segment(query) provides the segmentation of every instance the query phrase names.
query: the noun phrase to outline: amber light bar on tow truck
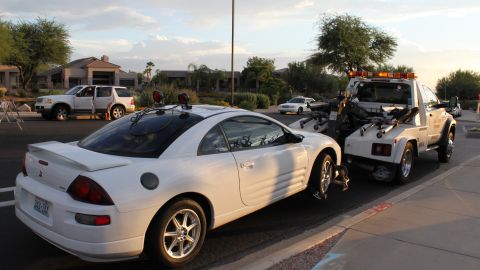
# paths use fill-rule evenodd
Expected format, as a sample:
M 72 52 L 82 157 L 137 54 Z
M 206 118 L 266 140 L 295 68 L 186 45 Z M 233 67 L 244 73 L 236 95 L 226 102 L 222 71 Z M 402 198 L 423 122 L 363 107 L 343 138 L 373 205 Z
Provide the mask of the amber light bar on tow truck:
M 401 79 L 414 79 L 416 78 L 415 73 L 409 72 L 410 73 L 401 72 L 378 72 L 358 71 L 349 71 L 348 73 L 348 77 L 351 78 L 355 77 L 374 78 L 380 78 Z

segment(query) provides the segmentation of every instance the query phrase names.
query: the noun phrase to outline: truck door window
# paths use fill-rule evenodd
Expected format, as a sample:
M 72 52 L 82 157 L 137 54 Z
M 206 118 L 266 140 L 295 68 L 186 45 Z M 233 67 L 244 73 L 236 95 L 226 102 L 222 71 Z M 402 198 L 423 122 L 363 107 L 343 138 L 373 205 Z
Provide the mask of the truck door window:
M 110 97 L 111 95 L 111 87 L 97 87 L 97 90 L 96 97 Z
M 82 91 L 77 94 L 78 97 L 93 97 L 94 93 L 94 87 L 87 87 L 82 90 Z
M 422 92 L 424 100 L 423 101 L 425 107 L 427 108 L 431 108 L 431 107 L 436 105 L 439 104 L 439 101 L 436 95 L 435 95 L 431 89 L 424 85 L 422 85 Z

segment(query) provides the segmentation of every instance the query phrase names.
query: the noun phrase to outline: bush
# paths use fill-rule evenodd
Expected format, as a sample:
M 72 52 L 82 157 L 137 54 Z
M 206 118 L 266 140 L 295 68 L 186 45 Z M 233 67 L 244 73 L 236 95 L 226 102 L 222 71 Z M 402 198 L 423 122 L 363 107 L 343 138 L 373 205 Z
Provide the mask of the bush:
M 261 109 L 268 109 L 270 105 L 270 97 L 269 99 L 268 95 L 262 94 L 258 94 L 256 95 L 257 103 L 257 107 Z
M 239 105 L 243 101 L 247 101 L 255 106 L 256 109 L 257 105 L 257 98 L 256 94 L 247 92 L 243 92 L 245 93 L 235 93 L 234 98 L 234 104 Z M 224 100 L 227 101 L 227 98 Z
M 209 97 L 203 97 L 201 98 L 200 99 L 200 104 L 203 104 L 214 105 L 227 107 L 231 105 L 230 104 L 222 99 L 215 98 Z
M 0 87 L 0 97 L 6 96 L 4 95 L 7 93 L 7 89 L 4 87 Z
M 255 104 L 252 102 L 248 100 L 245 100 L 241 101 L 238 105 L 238 107 L 244 109 L 252 111 L 256 109 L 256 104 Z
M 178 95 L 182 93 L 186 93 L 190 99 L 190 104 L 195 104 L 199 103 L 198 97 L 194 91 L 187 89 L 176 89 L 172 87 L 167 86 L 163 86 L 159 88 L 146 88 L 139 93 L 135 94 L 134 98 L 136 107 L 148 107 L 154 105 L 153 94 L 154 91 L 159 91 L 163 93 L 164 97 L 164 102 L 166 105 L 173 104 L 178 104 Z

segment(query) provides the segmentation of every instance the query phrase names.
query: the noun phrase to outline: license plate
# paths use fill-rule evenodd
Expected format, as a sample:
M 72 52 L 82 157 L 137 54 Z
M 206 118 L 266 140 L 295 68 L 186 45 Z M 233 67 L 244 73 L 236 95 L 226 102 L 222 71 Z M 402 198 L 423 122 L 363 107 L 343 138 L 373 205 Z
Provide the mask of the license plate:
M 49 202 L 40 198 L 36 197 L 35 196 L 34 207 L 33 205 L 34 210 L 38 212 L 43 215 L 43 216 L 48 217 Z
M 330 112 L 329 119 L 330 120 L 337 120 L 337 112 L 332 112 L 334 111 Z

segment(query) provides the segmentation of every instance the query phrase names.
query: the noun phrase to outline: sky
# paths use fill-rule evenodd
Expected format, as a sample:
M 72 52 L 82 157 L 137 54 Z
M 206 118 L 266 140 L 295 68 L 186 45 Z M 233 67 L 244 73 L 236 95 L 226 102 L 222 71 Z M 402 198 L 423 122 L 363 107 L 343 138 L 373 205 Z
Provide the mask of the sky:
M 458 69 L 480 71 L 480 34 L 478 28 L 480 24 L 480 1 L 450 0 L 403 1 L 375 0 L 364 1 L 358 0 L 342 1 L 316 0 L 235 0 L 235 69 L 241 71 L 250 56 L 273 58 L 277 69 L 286 67 L 289 62 L 304 60 L 316 50 L 316 38 L 319 34 L 320 20 L 323 14 L 337 15 L 348 14 L 361 17 L 365 22 L 395 37 L 399 43 L 395 54 L 388 62 L 392 64 L 412 66 L 420 80 L 435 88 L 438 79 Z M 230 70 L 231 22 L 231 0 L 138 0 L 134 1 L 112 0 L 50 0 L 46 1 L 32 0 L 0 0 L 0 19 L 15 22 L 22 20 L 33 20 L 39 17 L 57 20 L 65 25 L 70 33 L 70 41 L 73 48 L 72 60 L 83 57 L 108 55 L 111 62 L 122 66 L 124 70 L 143 71 L 147 61 L 153 61 L 157 70 L 186 70 L 189 64 L 205 64 L 211 68 Z

